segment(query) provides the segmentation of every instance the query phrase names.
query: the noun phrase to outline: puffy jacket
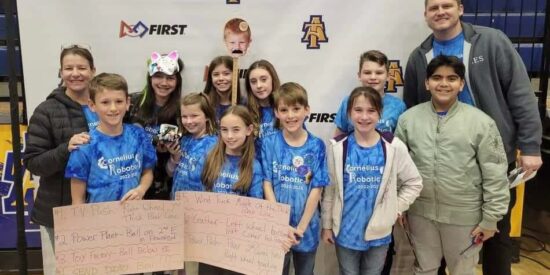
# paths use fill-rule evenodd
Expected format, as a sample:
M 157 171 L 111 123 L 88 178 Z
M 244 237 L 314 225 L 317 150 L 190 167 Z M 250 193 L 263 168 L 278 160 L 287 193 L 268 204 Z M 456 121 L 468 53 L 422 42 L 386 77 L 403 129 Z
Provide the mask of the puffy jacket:
M 485 229 L 496 229 L 496 224 L 507 211 L 509 200 L 507 173 L 507 161 L 501 137 L 494 121 L 479 109 L 457 101 L 443 118 L 439 118 L 431 102 L 425 102 L 406 111 L 399 119 L 396 135 L 409 147 L 411 156 L 422 176 L 424 187 L 420 195 L 411 206 L 409 212 L 442 223 L 461 225 L 478 225 Z
M 57 88 L 35 110 L 29 121 L 28 134 L 24 156 L 24 164 L 31 173 L 40 177 L 40 183 L 31 215 L 31 220 L 43 226 L 54 227 L 52 207 L 71 205 L 70 179 L 64 179 L 64 172 L 69 157 L 68 144 L 71 137 L 75 134 L 88 131 L 88 126 L 81 105 L 67 96 L 64 88 Z

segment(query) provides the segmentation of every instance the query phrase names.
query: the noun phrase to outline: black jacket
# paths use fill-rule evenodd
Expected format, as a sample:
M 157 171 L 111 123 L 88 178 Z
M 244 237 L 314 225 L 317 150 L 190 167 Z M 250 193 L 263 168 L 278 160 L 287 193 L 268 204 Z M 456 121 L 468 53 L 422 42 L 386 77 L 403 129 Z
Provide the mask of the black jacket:
M 75 134 L 88 131 L 87 122 L 80 104 L 74 101 L 66 95 L 64 88 L 57 88 L 34 111 L 29 122 L 27 142 L 23 160 L 26 167 L 31 173 L 40 177 L 40 183 L 31 216 L 32 221 L 41 225 L 49 227 L 54 227 L 52 208 L 71 204 L 70 180 L 64 178 L 65 168 L 69 158 L 68 143 L 71 137 Z

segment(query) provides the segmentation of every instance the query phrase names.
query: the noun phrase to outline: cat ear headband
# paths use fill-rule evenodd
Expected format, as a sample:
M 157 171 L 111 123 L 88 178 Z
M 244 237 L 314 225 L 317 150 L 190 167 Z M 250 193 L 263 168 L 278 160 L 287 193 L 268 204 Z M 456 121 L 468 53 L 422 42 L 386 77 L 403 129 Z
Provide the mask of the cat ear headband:
M 172 75 L 180 70 L 178 63 L 179 56 L 177 51 L 173 50 L 168 54 L 163 56 L 155 51 L 151 55 L 151 63 L 148 70 L 149 72 L 149 76 L 153 76 L 155 73 L 160 72 L 164 73 L 168 75 Z

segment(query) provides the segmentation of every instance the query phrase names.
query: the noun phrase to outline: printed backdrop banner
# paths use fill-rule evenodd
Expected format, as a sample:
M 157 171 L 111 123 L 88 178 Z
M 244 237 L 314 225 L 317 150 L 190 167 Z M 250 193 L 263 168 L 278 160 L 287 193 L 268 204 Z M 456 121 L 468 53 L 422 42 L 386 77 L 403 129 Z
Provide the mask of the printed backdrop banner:
M 334 129 L 332 120 L 341 99 L 357 85 L 358 60 L 361 53 L 371 49 L 378 49 L 387 54 L 392 63 L 391 73 L 394 77 L 388 88 L 400 95 L 402 91 L 402 76 L 409 53 L 430 33 L 423 19 L 423 1 L 381 0 L 349 0 L 344 2 L 331 0 L 308 1 L 304 0 L 156 0 L 120 0 L 116 1 L 102 0 L 91 1 L 79 0 L 51 0 L 47 1 L 19 1 L 18 8 L 27 105 L 29 117 L 35 108 L 58 84 L 59 56 L 61 45 L 84 44 L 90 45 L 98 72 L 115 72 L 124 76 L 128 81 L 131 93 L 143 89 L 146 78 L 146 61 L 153 51 L 167 53 L 174 49 L 178 50 L 185 64 L 183 92 L 200 91 L 204 88 L 204 69 L 214 57 L 226 53 L 223 41 L 223 29 L 225 22 L 234 17 L 244 18 L 249 24 L 252 34 L 252 42 L 247 54 L 238 61 L 242 70 L 258 59 L 266 59 L 273 63 L 282 82 L 295 81 L 305 87 L 309 95 L 312 114 L 309 119 L 308 129 L 326 139 Z
M 27 108 L 27 115 L 31 116 L 34 110 L 59 83 L 59 56 L 62 45 L 81 44 L 89 45 L 94 56 L 97 72 L 112 72 L 121 74 L 127 79 L 131 92 L 142 90 L 146 80 L 146 61 L 154 50 L 164 54 L 177 49 L 184 62 L 183 93 L 203 90 L 206 67 L 215 56 L 227 54 L 223 41 L 223 29 L 225 22 L 234 17 L 244 18 L 249 24 L 252 34 L 252 43 L 246 55 L 239 59 L 240 69 L 246 69 L 254 60 L 265 59 L 273 63 L 282 82 L 294 81 L 300 83 L 308 92 L 311 111 L 306 128 L 326 141 L 335 129 L 332 120 L 340 102 L 359 83 L 357 76 L 360 53 L 376 48 L 387 54 L 391 61 L 388 91 L 401 97 L 403 73 L 409 53 L 430 33 L 423 19 L 423 1 L 383 0 L 349 0 L 345 1 L 323 0 L 141 0 L 62 0 L 32 1 L 18 1 L 18 12 Z M 321 244 L 317 254 L 316 274 L 338 274 L 334 248 Z
M 14 163 L 13 144 L 10 125 L 0 125 L 0 200 L 1 204 L 0 221 L 0 249 L 14 249 L 17 245 L 16 197 L 14 185 L 15 178 L 14 171 Z M 24 219 L 27 242 L 29 247 L 40 247 L 40 241 L 39 226 L 30 221 L 30 210 L 34 204 L 34 196 L 38 181 L 33 179 L 28 171 L 23 166 L 23 190 L 25 215 Z M 26 130 L 26 126 L 20 126 L 20 135 L 23 139 L 22 146 L 22 152 L 24 152 Z

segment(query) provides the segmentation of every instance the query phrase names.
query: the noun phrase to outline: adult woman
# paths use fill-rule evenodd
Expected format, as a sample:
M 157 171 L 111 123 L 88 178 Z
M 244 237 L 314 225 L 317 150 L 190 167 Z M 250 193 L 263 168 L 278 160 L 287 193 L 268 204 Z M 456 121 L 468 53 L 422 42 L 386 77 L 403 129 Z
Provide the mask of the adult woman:
M 70 152 L 89 141 L 88 129 L 97 125 L 97 116 L 87 108 L 89 97 L 88 85 L 95 73 L 94 61 L 90 49 L 77 45 L 62 48 L 60 56 L 60 68 L 59 72 L 62 82 L 35 110 L 29 121 L 28 136 L 24 158 L 24 163 L 27 169 L 35 175 L 40 176 L 40 183 L 31 216 L 31 220 L 41 226 L 42 249 L 45 275 L 55 274 L 55 257 L 53 251 L 54 246 L 53 215 L 52 208 L 71 204 L 70 181 L 63 176 Z

